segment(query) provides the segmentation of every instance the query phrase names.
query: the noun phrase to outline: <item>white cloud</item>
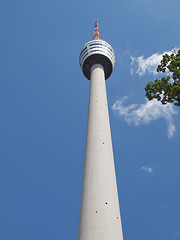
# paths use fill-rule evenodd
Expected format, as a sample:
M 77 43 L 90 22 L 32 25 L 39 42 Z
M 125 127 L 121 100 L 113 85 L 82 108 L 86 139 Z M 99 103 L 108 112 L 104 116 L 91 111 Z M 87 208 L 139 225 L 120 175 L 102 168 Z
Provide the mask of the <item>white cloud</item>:
M 146 100 L 147 101 L 143 104 L 133 104 L 126 106 L 124 106 L 124 102 L 127 97 L 127 96 L 121 100 L 117 100 L 112 107 L 113 111 L 120 117 L 124 118 L 126 122 L 130 125 L 134 125 L 137 126 L 141 124 L 148 124 L 153 121 L 163 118 L 166 122 L 167 123 L 167 127 L 168 139 L 172 138 L 176 130 L 173 119 L 173 115 L 177 113 L 174 109 L 173 105 L 169 103 L 165 105 L 155 99 L 154 99 L 150 101 Z
M 143 54 L 142 56 L 136 57 L 130 56 L 131 61 L 131 65 L 130 72 L 132 76 L 135 73 L 141 76 L 145 75 L 146 74 L 151 74 L 156 75 L 158 74 L 156 70 L 158 65 L 159 65 L 162 58 L 162 55 L 167 54 L 165 53 L 170 54 L 178 49 L 175 48 L 170 51 L 166 51 L 161 54 L 162 53 L 155 53 L 150 56 L 151 57 L 145 58 L 144 58 Z
M 151 173 L 153 172 L 153 169 L 149 167 L 144 166 L 143 165 L 140 169 L 146 172 Z

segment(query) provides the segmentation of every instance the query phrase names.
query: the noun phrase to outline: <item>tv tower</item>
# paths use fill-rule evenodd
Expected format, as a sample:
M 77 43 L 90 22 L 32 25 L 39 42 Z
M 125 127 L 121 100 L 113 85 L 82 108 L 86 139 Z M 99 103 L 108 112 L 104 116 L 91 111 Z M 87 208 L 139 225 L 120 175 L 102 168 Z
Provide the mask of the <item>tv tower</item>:
M 96 21 L 93 39 L 84 45 L 81 51 L 79 59 L 80 65 L 86 78 L 90 80 L 90 87 L 89 104 L 87 129 L 86 146 L 84 168 L 83 183 L 80 214 L 79 231 L 78 240 L 123 240 L 121 221 L 117 188 L 112 145 L 107 99 L 105 79 L 109 78 L 115 65 L 115 57 L 113 49 L 108 43 L 101 39 L 98 27 L 98 21 Z

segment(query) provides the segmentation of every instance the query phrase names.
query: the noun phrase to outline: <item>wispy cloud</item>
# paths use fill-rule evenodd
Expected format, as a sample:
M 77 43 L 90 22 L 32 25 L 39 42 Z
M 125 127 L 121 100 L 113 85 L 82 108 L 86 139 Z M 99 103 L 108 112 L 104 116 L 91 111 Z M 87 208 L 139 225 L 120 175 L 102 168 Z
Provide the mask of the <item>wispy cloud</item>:
M 176 231 L 174 235 L 179 237 L 180 235 L 180 229 Z
M 180 229 L 176 230 L 173 234 L 172 232 L 171 237 L 173 237 L 173 239 L 179 239 L 180 235 Z
M 156 70 L 158 65 L 159 65 L 163 55 L 167 53 L 167 54 L 171 54 L 173 52 L 177 50 L 176 48 L 169 51 L 166 51 L 162 53 L 155 53 L 150 56 L 151 57 L 145 58 L 144 58 L 143 54 L 142 56 L 136 57 L 130 56 L 131 62 L 131 66 L 130 71 L 131 75 L 138 74 L 140 76 L 144 76 L 146 74 L 151 74 L 156 75 L 158 74 Z
M 153 173 L 153 169 L 150 167 L 142 166 L 140 169 L 144 171 L 149 173 Z
M 162 105 L 161 102 L 160 102 L 155 99 L 154 99 L 150 101 L 146 100 L 146 102 L 142 104 L 133 104 L 126 106 L 124 106 L 124 102 L 127 97 L 127 96 L 121 100 L 117 100 L 112 107 L 113 111 L 120 117 L 124 118 L 125 121 L 130 125 L 139 126 L 137 125 L 144 124 L 148 124 L 151 122 L 162 118 L 166 120 L 167 126 L 168 137 L 169 139 L 173 137 L 176 129 L 175 126 L 173 119 L 173 115 L 177 113 L 174 109 L 173 105 L 169 103 L 165 105 Z

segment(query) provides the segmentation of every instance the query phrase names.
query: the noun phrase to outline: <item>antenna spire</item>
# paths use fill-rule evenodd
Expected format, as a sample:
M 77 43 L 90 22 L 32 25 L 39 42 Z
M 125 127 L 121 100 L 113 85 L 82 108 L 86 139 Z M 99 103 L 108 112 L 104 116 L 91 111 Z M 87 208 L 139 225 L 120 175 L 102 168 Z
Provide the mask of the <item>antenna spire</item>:
M 101 39 L 101 37 L 99 31 L 98 24 L 98 20 L 96 20 L 95 23 L 95 28 L 94 33 L 93 40 L 97 40 Z

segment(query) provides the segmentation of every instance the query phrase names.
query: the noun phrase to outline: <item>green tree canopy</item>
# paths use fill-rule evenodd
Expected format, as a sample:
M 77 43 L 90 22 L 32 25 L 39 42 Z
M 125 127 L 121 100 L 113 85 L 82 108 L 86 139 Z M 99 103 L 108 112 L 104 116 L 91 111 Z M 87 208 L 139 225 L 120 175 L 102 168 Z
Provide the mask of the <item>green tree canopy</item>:
M 158 65 L 157 70 L 157 72 L 161 72 L 163 73 L 167 72 L 168 76 L 162 77 L 160 80 L 156 79 L 153 81 L 148 82 L 145 88 L 146 93 L 146 97 L 150 100 L 154 99 L 155 98 L 163 104 L 172 103 L 177 106 L 180 106 L 180 50 L 168 55 L 168 54 L 163 55 L 160 65 Z

